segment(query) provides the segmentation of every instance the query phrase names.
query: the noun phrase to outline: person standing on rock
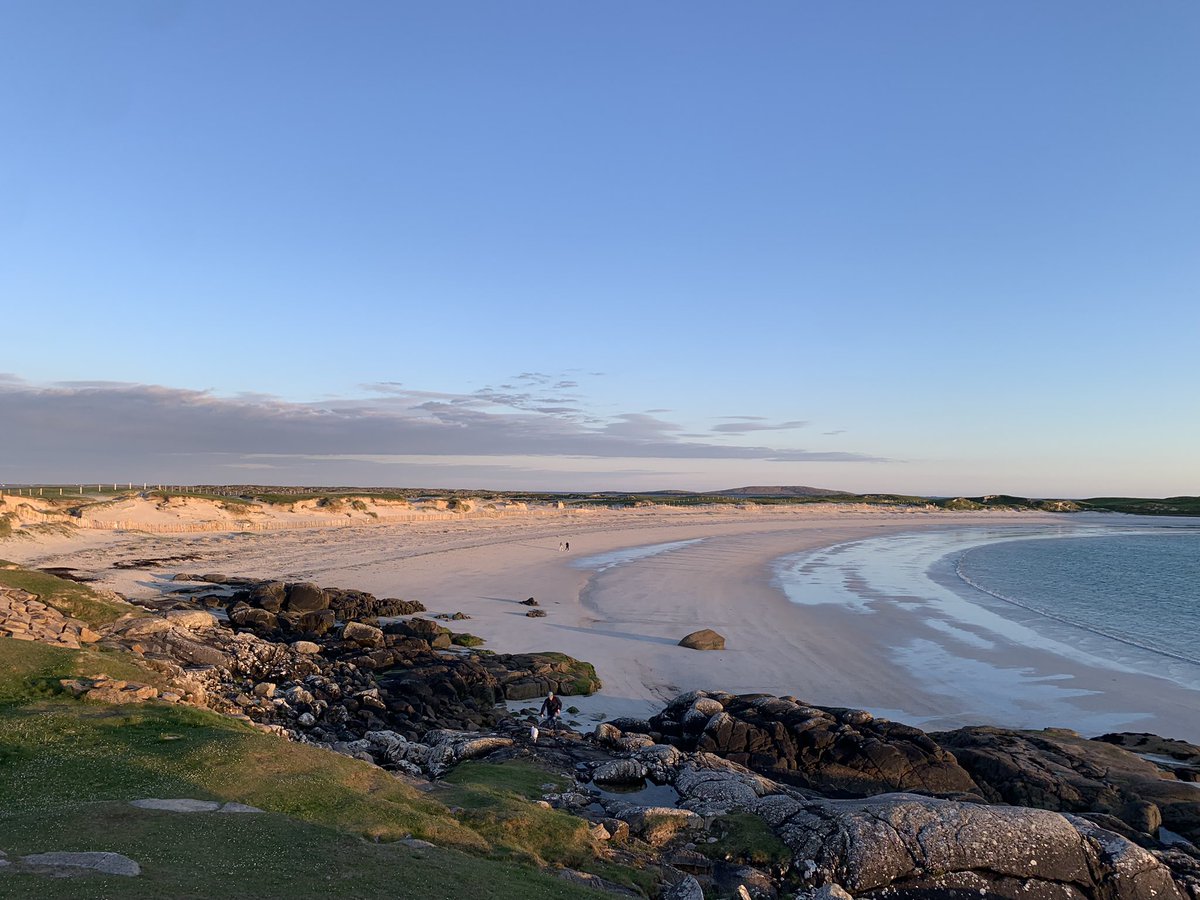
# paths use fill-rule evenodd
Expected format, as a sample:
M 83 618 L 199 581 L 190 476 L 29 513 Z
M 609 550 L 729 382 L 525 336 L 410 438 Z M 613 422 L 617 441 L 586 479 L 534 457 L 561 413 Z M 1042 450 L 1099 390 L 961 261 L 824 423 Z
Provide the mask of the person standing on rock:
M 557 728 L 562 707 L 561 701 L 552 690 L 543 702 L 538 713 L 543 719 L 543 724 L 553 728 Z

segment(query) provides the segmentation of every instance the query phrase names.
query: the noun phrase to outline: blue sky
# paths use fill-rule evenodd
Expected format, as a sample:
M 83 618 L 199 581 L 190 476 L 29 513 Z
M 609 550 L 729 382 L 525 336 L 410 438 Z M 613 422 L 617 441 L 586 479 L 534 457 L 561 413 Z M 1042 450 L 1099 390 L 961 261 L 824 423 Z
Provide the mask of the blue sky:
M 997 492 L 1063 496 L 1200 493 L 1200 295 L 1200 7 L 1193 3 L 359 3 L 28 3 L 0 1 L 0 297 L 0 482 L 82 479 L 573 488 L 715 488 L 767 483 L 947 494 Z

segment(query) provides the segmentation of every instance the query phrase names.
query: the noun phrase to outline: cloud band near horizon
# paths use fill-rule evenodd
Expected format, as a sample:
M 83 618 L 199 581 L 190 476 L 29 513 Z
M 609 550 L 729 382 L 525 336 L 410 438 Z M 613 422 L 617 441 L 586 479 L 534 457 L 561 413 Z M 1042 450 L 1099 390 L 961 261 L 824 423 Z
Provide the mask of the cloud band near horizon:
M 300 403 L 264 395 L 218 396 L 211 392 L 154 385 L 106 382 L 77 382 L 37 385 L 8 374 L 0 377 L 0 418 L 5 434 L 4 481 L 32 480 L 40 466 L 59 474 L 74 463 L 91 471 L 108 471 L 113 463 L 145 469 L 165 459 L 221 457 L 229 467 L 231 455 L 252 466 L 254 459 L 406 458 L 553 457 L 671 460 L 739 460 L 765 462 L 883 462 L 881 458 L 862 453 L 724 443 L 721 439 L 739 434 L 722 425 L 713 429 L 715 440 L 704 440 L 657 416 L 637 411 L 599 418 L 585 410 L 578 397 L 484 389 L 468 394 L 371 388 L 378 396 L 331 401 Z M 765 423 L 753 430 L 780 430 L 802 426 L 798 420 L 774 426 Z M 560 381 L 549 386 L 562 390 L 576 385 Z

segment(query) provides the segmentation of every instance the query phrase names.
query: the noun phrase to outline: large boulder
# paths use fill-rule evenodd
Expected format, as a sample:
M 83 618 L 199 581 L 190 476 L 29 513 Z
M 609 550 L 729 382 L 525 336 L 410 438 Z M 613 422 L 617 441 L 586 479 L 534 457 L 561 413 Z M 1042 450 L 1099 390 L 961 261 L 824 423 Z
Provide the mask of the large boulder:
M 688 634 L 677 643 L 680 646 L 696 650 L 713 651 L 725 649 L 725 638 L 717 632 L 710 629 L 703 629 Z
M 360 646 L 378 648 L 384 646 L 384 634 L 379 628 L 358 622 L 348 622 L 342 628 L 342 639 Z
M 761 798 L 755 807 L 794 854 L 802 878 L 811 884 L 838 883 L 857 896 L 944 897 L 980 896 L 1045 900 L 1052 898 L 1101 898 L 1116 900 L 1183 900 L 1167 868 L 1146 850 L 1087 821 L 1043 810 L 954 802 L 907 794 L 887 794 L 866 799 L 837 801 L 796 798 L 779 794 Z
M 1152 834 L 1160 822 L 1193 842 L 1200 842 L 1200 790 L 1151 761 L 1108 741 L 1086 739 L 1067 729 L 1052 729 L 1036 732 L 1014 731 L 990 727 L 973 727 L 931 735 L 941 746 L 955 755 L 989 801 L 1086 814 L 1113 816 L 1137 832 Z
M 329 605 L 329 597 L 317 584 L 307 583 L 298 583 L 288 585 L 286 605 L 287 610 L 302 613 L 327 609 Z
M 250 590 L 246 601 L 249 605 L 272 612 L 280 612 L 287 597 L 287 586 L 284 582 L 273 581 L 261 583 Z
M 763 695 L 732 695 L 715 692 L 691 692 L 678 697 L 649 722 L 656 731 L 685 750 L 700 750 L 721 756 L 775 779 L 833 796 L 862 796 L 899 790 L 948 795 L 978 792 L 973 780 L 951 755 L 918 729 L 874 717 L 862 710 L 811 707 L 792 698 Z
M 263 608 L 257 608 L 238 602 L 228 610 L 229 622 L 236 626 L 250 629 L 267 631 L 275 629 L 278 625 L 278 617 L 275 613 Z

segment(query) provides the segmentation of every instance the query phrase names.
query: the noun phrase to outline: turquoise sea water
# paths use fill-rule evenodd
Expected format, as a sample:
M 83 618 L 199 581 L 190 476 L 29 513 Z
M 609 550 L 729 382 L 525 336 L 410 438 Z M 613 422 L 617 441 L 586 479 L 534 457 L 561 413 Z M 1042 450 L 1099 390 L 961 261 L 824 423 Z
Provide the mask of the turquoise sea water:
M 1098 650 L 1100 643 L 1087 635 L 1106 638 L 1161 658 L 1170 669 L 1175 661 L 1200 665 L 1200 528 L 1166 527 L 991 543 L 961 551 L 954 563 L 955 572 L 967 585 L 1026 612 L 1043 616 L 1056 631 L 1065 627 L 1087 633 L 1079 641 Z

